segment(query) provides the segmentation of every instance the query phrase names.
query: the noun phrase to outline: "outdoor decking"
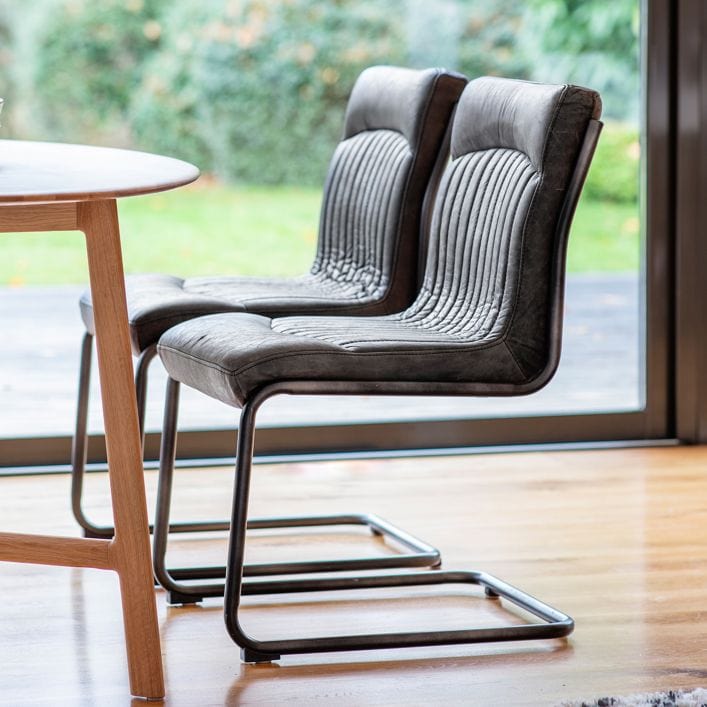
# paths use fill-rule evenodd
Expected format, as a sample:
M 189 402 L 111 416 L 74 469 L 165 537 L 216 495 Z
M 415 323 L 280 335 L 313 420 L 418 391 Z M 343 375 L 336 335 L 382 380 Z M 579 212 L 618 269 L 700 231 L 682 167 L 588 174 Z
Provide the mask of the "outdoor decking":
M 401 398 L 371 401 L 349 398 L 316 398 L 307 403 L 280 397 L 264 407 L 261 422 L 271 425 L 370 421 L 377 420 L 491 416 L 513 414 L 559 414 L 567 412 L 623 411 L 637 408 L 640 404 L 639 379 L 640 344 L 639 335 L 639 288 L 637 275 L 601 274 L 568 277 L 564 346 L 561 366 L 555 379 L 545 390 L 525 398 L 503 399 L 425 399 Z M 77 304 L 82 287 L 75 286 L 0 288 L 0 320 L 7 335 L 0 360 L 0 436 L 15 437 L 71 434 L 75 405 L 79 346 L 83 331 Z M 235 411 L 189 390 L 184 391 L 180 419 L 183 430 L 234 425 Z M 164 375 L 158 362 L 153 368 L 147 420 L 147 429 L 158 430 L 161 424 Z M 89 430 L 101 430 L 100 400 L 95 375 Z

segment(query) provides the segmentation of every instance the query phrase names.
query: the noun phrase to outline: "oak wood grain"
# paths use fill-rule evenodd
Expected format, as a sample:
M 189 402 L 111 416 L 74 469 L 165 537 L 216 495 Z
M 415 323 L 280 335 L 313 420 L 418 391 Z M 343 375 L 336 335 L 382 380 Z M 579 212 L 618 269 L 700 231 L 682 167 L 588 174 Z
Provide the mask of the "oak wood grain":
M 77 204 L 73 202 L 43 204 L 40 209 L 36 204 L 21 204 L 4 205 L 0 210 L 0 232 L 5 233 L 54 231 L 69 231 L 77 229 Z
M 120 582 L 131 689 L 132 694 L 152 698 L 165 696 L 155 602 L 152 592 L 152 570 L 137 410 L 133 377 L 124 278 L 116 201 L 80 202 L 77 213 L 79 227 L 85 234 L 92 299 L 95 314 L 96 342 L 102 399 L 114 525 L 113 553 Z
M 110 541 L 23 534 L 0 532 L 0 561 L 5 562 L 36 563 L 49 565 L 103 569 L 115 569 L 115 564 Z

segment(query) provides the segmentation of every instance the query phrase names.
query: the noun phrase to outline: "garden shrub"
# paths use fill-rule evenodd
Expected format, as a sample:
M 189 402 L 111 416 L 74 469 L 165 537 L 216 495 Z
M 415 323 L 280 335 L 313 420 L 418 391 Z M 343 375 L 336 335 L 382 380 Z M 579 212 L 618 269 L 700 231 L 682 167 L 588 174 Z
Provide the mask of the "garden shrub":
M 461 20 L 459 26 L 460 35 L 457 47 L 457 56 L 454 66 L 471 79 L 486 75 L 512 77 L 518 79 L 531 79 L 534 66 L 525 49 L 526 39 L 524 3 L 520 3 L 515 0 L 495 0 L 491 3 L 486 0 L 467 0 L 456 5 Z M 430 8 L 434 11 L 435 3 L 429 3 Z
M 204 171 L 211 171 L 212 162 L 197 112 L 198 105 L 202 97 L 200 87 L 193 79 L 193 57 L 195 33 L 194 28 L 201 26 L 208 21 L 210 9 L 208 2 L 183 2 L 174 5 L 162 20 L 162 36 L 159 50 L 148 57 L 143 65 L 141 81 L 130 104 L 129 117 L 133 140 L 136 146 L 142 149 L 172 156 L 195 163 Z
M 639 43 L 640 23 L 640 3 L 633 0 L 526 0 L 523 41 L 526 50 L 533 58 L 532 78 L 539 81 L 562 83 L 569 82 L 594 88 L 601 93 L 604 106 L 604 118 L 618 121 L 637 122 L 640 111 Z
M 357 0 L 247 0 L 225 3 L 220 0 L 183 0 L 167 12 L 159 55 L 148 63 L 131 114 L 136 143 L 146 149 L 154 149 L 197 161 L 201 167 L 228 179 L 256 183 L 320 183 L 332 150 L 341 133 L 343 113 L 354 80 L 366 66 L 379 63 L 419 66 L 458 64 L 470 76 L 488 73 L 527 76 L 529 68 L 521 52 L 512 50 L 521 16 L 510 0 L 500 0 L 491 10 L 480 0 L 451 4 L 441 9 L 425 0 L 392 0 L 386 4 Z
M 170 4 L 168 0 L 62 0 L 47 4 L 42 25 L 35 40 L 37 48 L 33 85 L 35 106 L 47 133 L 54 138 L 89 141 L 126 142 L 131 128 L 127 122 L 127 110 L 135 90 L 139 83 L 144 60 L 159 44 L 161 29 L 158 19 L 163 7 Z
M 421 0 L 327 0 L 57 0 L 35 0 L 42 4 L 40 27 L 31 44 L 37 54 L 32 63 L 32 112 L 40 123 L 35 133 L 46 138 L 126 145 L 182 157 L 230 181 L 260 184 L 321 184 L 332 151 L 341 134 L 343 113 L 353 82 L 364 68 L 375 63 L 456 66 L 470 77 L 487 74 L 551 80 L 552 71 L 562 69 L 572 81 L 579 67 L 592 67 L 592 57 L 603 56 L 599 75 L 626 76 L 627 85 L 635 79 L 628 65 L 636 45 L 631 0 L 621 0 L 602 24 L 583 6 L 567 0 L 532 0 L 532 13 L 514 0 L 468 0 L 439 4 Z M 585 191 L 588 198 L 628 202 L 637 199 L 638 130 L 613 121 L 604 129 Z M 0 92 L 12 89 L 10 36 L 0 13 L 0 62 Z M 565 67 L 560 60 L 568 42 L 572 67 Z M 607 116 L 618 116 L 618 107 L 607 105 Z M 621 46 L 613 53 L 606 50 L 615 42 Z M 554 31 L 557 23 L 568 32 Z
M 638 128 L 628 124 L 608 121 L 602 132 L 584 189 L 584 195 L 587 199 L 629 203 L 638 201 L 639 179 L 639 159 L 640 153 Z
M 401 63 L 404 59 L 404 46 L 395 16 L 378 4 L 339 0 L 324 3 L 316 0 L 247 0 L 225 3 L 220 0 L 200 0 L 180 3 L 165 22 L 173 34 L 166 36 L 159 60 L 148 68 L 171 73 L 172 81 L 163 81 L 165 72 L 156 78 L 153 71 L 147 71 L 133 115 L 137 142 L 150 148 L 172 142 L 171 152 L 186 156 L 191 148 L 181 146 L 184 133 L 179 120 L 165 119 L 161 137 L 150 127 L 149 114 L 158 117 L 164 108 L 176 108 L 208 149 L 199 164 L 227 179 L 252 183 L 321 184 L 333 148 L 341 136 L 343 113 L 352 85 L 361 70 L 375 63 Z

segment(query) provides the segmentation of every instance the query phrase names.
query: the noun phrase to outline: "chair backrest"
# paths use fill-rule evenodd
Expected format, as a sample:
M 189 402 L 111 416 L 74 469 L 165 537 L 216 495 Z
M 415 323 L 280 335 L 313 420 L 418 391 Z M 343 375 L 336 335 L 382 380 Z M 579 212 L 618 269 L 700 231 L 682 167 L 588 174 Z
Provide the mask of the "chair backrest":
M 600 128 L 601 101 L 597 92 L 571 85 L 550 85 L 486 77 L 469 82 L 458 104 L 451 137 L 451 160 L 444 173 L 434 208 L 426 270 L 421 291 L 404 317 L 463 342 L 504 342 L 523 379 L 531 381 L 556 366 L 559 348 L 566 235 Z
M 311 270 L 313 276 L 350 287 L 352 297 L 369 314 L 400 311 L 411 303 L 417 291 L 418 254 L 423 200 L 427 189 L 436 187 L 432 178 L 437 160 L 447 158 L 445 138 L 454 108 L 466 82 L 465 77 L 439 69 L 415 70 L 378 65 L 364 71 L 354 85 L 346 111 L 344 134 L 332 157 L 324 189 L 316 258 Z

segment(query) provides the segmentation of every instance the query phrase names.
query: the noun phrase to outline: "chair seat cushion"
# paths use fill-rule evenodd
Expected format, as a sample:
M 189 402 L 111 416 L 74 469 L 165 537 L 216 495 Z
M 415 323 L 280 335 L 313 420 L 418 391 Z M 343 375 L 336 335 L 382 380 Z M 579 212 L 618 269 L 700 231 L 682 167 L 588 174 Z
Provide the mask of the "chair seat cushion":
M 355 313 L 361 309 L 371 313 L 378 301 L 381 307 L 386 305 L 379 291 L 366 289 L 362 282 L 359 286 L 345 281 L 338 282 L 325 276 L 310 274 L 295 278 L 199 277 L 184 279 L 164 274 L 140 274 L 126 277 L 126 293 L 133 351 L 138 354 L 157 342 L 160 336 L 171 327 L 199 316 L 227 312 L 253 312 L 276 316 L 299 313 L 316 314 Z M 95 331 L 91 294 L 88 289 L 80 299 L 81 316 L 88 332 L 94 335 Z
M 499 332 L 480 332 L 476 339 L 424 328 L 400 314 L 375 317 L 290 317 L 275 319 L 257 315 L 228 313 L 208 316 L 182 323 L 166 332 L 158 344 L 159 353 L 170 377 L 228 404 L 239 406 L 256 390 L 264 385 L 283 380 L 383 382 L 387 381 L 444 382 L 452 383 L 472 380 L 479 383 L 521 384 L 528 382 Z

